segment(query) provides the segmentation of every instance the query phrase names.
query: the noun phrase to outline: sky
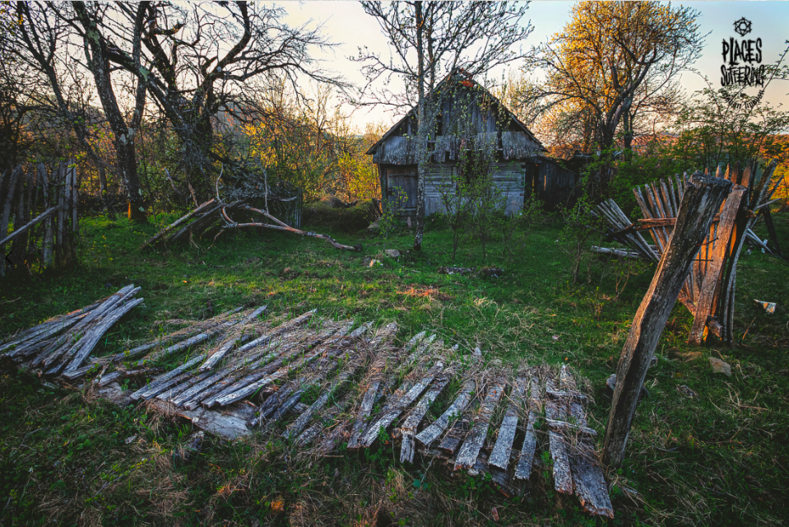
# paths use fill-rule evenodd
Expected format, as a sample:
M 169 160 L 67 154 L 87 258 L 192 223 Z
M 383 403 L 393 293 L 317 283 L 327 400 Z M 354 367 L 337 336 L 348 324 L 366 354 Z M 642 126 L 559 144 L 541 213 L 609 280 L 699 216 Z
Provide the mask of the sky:
M 742 38 L 734 32 L 734 22 L 744 17 L 752 22 L 752 32 L 744 38 L 762 38 L 763 64 L 774 63 L 785 49 L 789 38 L 789 1 L 695 1 L 672 4 L 693 7 L 701 13 L 698 19 L 701 34 L 708 34 L 702 54 L 694 67 L 701 73 L 684 73 L 681 78 L 682 87 L 689 93 L 706 87 L 703 76 L 707 76 L 715 88 L 720 87 L 721 67 L 724 61 L 721 53 L 722 41 L 731 37 Z M 365 13 L 358 2 L 344 1 L 294 1 L 276 4 L 287 10 L 286 22 L 290 25 L 323 25 L 323 34 L 338 45 L 332 51 L 315 54 L 323 60 L 322 66 L 344 76 L 346 80 L 361 85 L 365 80 L 360 71 L 360 64 L 352 61 L 347 57 L 357 55 L 360 46 L 366 46 L 371 50 L 389 56 L 387 42 L 376 21 Z M 560 1 L 534 1 L 529 4 L 526 23 L 531 22 L 533 31 L 523 44 L 524 51 L 530 47 L 546 41 L 552 34 L 559 32 L 568 21 L 570 9 L 574 2 Z M 359 109 L 353 113 L 352 123 L 362 131 L 366 123 L 382 121 L 388 125 L 398 120 L 396 115 L 380 107 Z M 789 81 L 772 81 L 765 93 L 764 98 L 774 105 L 782 104 L 789 108 Z M 503 71 L 499 70 L 490 73 L 491 78 L 501 78 Z

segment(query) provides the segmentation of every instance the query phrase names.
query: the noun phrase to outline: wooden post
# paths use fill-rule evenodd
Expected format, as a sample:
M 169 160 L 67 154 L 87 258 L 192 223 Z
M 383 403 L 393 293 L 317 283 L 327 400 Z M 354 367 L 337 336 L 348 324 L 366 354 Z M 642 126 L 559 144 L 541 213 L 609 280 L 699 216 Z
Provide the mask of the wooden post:
M 733 186 L 730 181 L 697 173 L 690 178 L 684 193 L 673 233 L 661 258 L 649 288 L 635 316 L 618 364 L 616 384 L 604 442 L 603 461 L 606 465 L 621 466 L 638 399 L 654 350 L 701 244 L 708 233 L 710 223 Z

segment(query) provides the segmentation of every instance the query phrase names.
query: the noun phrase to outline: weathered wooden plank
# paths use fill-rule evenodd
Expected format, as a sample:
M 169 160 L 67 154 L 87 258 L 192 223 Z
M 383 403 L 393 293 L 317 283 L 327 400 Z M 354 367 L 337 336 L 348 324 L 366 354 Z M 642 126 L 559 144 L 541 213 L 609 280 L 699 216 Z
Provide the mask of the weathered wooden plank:
M 529 410 L 529 415 L 524 437 L 524 441 L 519 455 L 519 459 L 513 477 L 518 480 L 528 480 L 530 476 L 537 443 L 537 439 L 534 428 L 540 412 L 540 382 L 538 376 L 533 374 L 531 378 L 530 387 Z
M 46 358 L 44 366 L 53 364 L 56 359 L 63 359 L 60 363 L 49 369 L 46 374 L 51 375 L 59 373 L 67 364 L 74 369 L 78 368 L 81 363 L 93 349 L 107 329 L 132 308 L 141 303 L 143 299 L 128 300 L 139 291 L 140 287 L 131 289 L 121 296 L 114 299 L 114 302 L 105 305 L 112 305 L 98 315 L 92 316 L 103 309 L 103 305 L 91 313 L 70 331 L 72 338 L 60 349 Z M 85 330 L 83 335 L 77 332 L 81 326 Z M 82 324 L 91 318 L 90 324 Z M 70 345 L 73 340 L 77 340 L 74 344 Z
M 206 371 L 214 367 L 237 343 L 241 343 L 241 339 L 245 338 L 250 339 L 249 335 L 234 335 L 222 343 L 220 345 L 199 368 L 200 373 Z M 259 316 L 267 309 L 266 304 L 256 309 L 241 321 L 239 325 L 242 329 Z
M 580 435 L 574 443 L 568 444 L 568 448 L 575 493 L 585 511 L 593 515 L 599 515 L 613 518 L 614 514 L 603 472 L 596 458 L 594 442 L 587 436 Z M 569 404 L 570 414 L 577 425 L 583 428 L 587 428 L 587 421 L 585 413 L 580 403 L 572 400 Z M 564 368 L 562 372 L 569 384 L 573 383 L 572 378 Z
M 67 372 L 77 369 L 94 348 L 106 331 L 122 317 L 132 309 L 144 301 L 141 297 L 127 302 L 120 306 L 116 309 L 97 325 L 97 327 L 91 331 L 90 335 L 80 340 L 80 346 L 74 357 L 65 370 Z
M 524 374 L 517 379 L 510 395 L 510 404 L 508 407 L 499 430 L 497 440 L 487 463 L 502 470 L 507 469 L 516 432 L 523 398 L 528 382 L 528 376 Z
M 419 424 L 426 414 L 430 406 L 448 383 L 451 378 L 451 373 L 445 371 L 435 379 L 430 388 L 407 417 L 400 428 L 401 438 L 401 446 L 400 463 L 408 462 L 412 464 L 414 453 L 414 437 Z
M 319 411 L 323 409 L 339 388 L 344 383 L 354 376 L 363 363 L 363 357 L 357 354 L 348 365 L 328 387 L 324 393 L 320 395 L 316 401 L 311 405 L 292 423 L 288 427 L 282 436 L 288 438 L 292 438 L 299 435 L 310 421 Z
M 43 365 L 48 368 L 57 360 L 77 345 L 80 337 L 83 336 L 83 330 L 85 330 L 106 313 L 112 310 L 117 303 L 125 299 L 128 294 L 135 289 L 133 285 L 128 285 L 112 295 L 111 295 L 95 309 L 88 313 L 88 315 L 77 323 L 69 332 L 69 339 L 64 345 L 48 355 L 43 361 Z
M 213 327 L 185 340 L 172 345 L 137 361 L 135 365 L 140 366 L 155 362 L 165 357 L 179 352 L 210 339 L 224 332 L 238 322 L 236 321 L 228 321 Z
M 566 444 L 564 438 L 561 434 L 551 430 L 549 433 L 549 443 L 551 455 L 553 462 L 553 469 L 554 487 L 556 491 L 565 494 L 573 494 L 573 489 L 572 474 Z
M 668 249 L 663 253 L 650 286 L 636 314 L 621 356 L 617 372 L 617 382 L 606 434 L 604 451 L 606 464 L 617 466 L 623 461 L 625 446 L 641 389 L 653 353 L 671 310 L 675 303 L 701 243 L 708 232 L 710 221 L 731 189 L 732 182 L 695 173 L 685 190 L 676 225 Z
M 457 396 L 447 409 L 446 411 L 429 426 L 414 437 L 423 445 L 428 446 L 439 437 L 451 422 L 463 413 L 470 402 L 473 399 L 476 388 L 476 382 L 472 379 L 468 379 L 461 387 Z
M 474 425 L 462 445 L 455 461 L 454 470 L 473 467 L 474 464 L 485 440 L 489 426 L 490 420 L 500 399 L 503 394 L 505 386 L 505 379 L 495 379 L 488 390 L 477 414 L 474 419 Z
M 202 381 L 211 376 L 211 372 L 207 372 L 196 374 L 194 372 L 190 372 L 189 376 L 182 381 L 184 382 L 175 382 L 174 379 L 159 389 L 160 393 L 155 396 L 161 400 L 170 401 L 179 394 L 183 392 L 192 386 Z
M 310 319 L 318 310 L 314 309 L 303 314 L 289 321 L 287 321 L 272 330 L 266 334 L 246 344 L 238 349 L 239 354 L 268 343 L 274 338 L 287 332 L 292 330 Z
M 28 231 L 33 227 L 51 216 L 60 209 L 56 206 L 50 208 L 23 226 L 15 227 L 15 230 L 11 234 L 0 240 L 0 247 L 12 241 Z
M 364 447 L 369 447 L 376 440 L 381 429 L 386 430 L 390 424 L 402 414 L 430 384 L 433 380 L 443 369 L 443 362 L 438 362 L 427 374 L 412 385 L 411 381 L 406 381 L 391 398 L 389 404 L 382 410 L 381 415 L 373 424 L 368 427 L 360 440 L 360 445 Z
M 372 412 L 373 406 L 383 383 L 383 372 L 392 357 L 389 349 L 385 349 L 382 353 L 379 354 L 371 366 L 367 378 L 367 383 L 362 398 L 361 403 L 356 414 L 356 418 L 351 428 L 351 435 L 348 444 L 349 449 L 359 448 L 362 435 L 365 431 L 367 420 Z M 416 343 L 418 339 L 414 337 L 409 343 Z
M 134 400 L 138 400 L 142 398 L 149 398 L 159 393 L 158 388 L 177 376 L 184 372 L 205 358 L 205 354 L 200 354 L 186 362 L 180 366 L 156 378 L 150 383 L 131 394 L 131 398 Z

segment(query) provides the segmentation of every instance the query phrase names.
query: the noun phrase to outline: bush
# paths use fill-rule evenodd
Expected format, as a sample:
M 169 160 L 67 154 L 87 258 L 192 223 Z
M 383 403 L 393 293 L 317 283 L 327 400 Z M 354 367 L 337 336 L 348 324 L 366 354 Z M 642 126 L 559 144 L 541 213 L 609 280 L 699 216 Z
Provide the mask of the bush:
M 371 200 L 360 201 L 352 206 L 345 206 L 329 200 L 314 202 L 304 206 L 302 220 L 304 224 L 327 227 L 334 230 L 349 232 L 356 232 L 365 228 L 380 216 L 377 206 Z

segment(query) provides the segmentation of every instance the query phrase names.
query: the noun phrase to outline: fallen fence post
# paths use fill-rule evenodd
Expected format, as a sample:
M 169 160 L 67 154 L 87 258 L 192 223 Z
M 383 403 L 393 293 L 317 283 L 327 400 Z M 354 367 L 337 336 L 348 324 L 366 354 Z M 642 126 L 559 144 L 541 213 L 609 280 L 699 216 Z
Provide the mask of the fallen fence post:
M 732 182 L 695 172 L 688 182 L 681 202 L 675 227 L 661 258 L 649 288 L 635 316 L 617 367 L 617 380 L 604 441 L 603 461 L 607 466 L 621 466 L 629 433 L 639 396 L 654 350 L 702 242 L 708 234 L 710 223 L 733 186 Z

